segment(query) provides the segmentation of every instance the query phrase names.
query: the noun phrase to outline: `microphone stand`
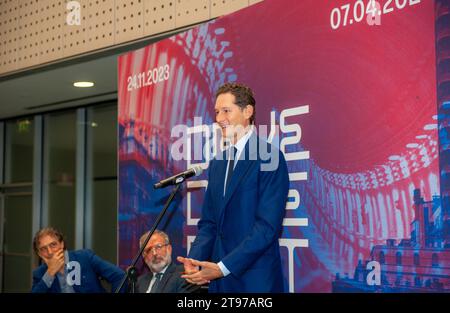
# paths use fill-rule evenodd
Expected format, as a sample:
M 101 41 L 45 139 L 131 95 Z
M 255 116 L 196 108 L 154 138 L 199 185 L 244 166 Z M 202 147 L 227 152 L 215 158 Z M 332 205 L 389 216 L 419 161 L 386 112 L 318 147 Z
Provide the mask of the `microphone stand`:
M 127 269 L 127 273 L 122 280 L 120 286 L 114 291 L 118 294 L 123 287 L 128 278 L 129 283 L 131 286 L 131 293 L 135 293 L 136 289 L 137 276 L 137 272 L 136 265 L 144 250 L 147 244 L 154 232 L 157 228 L 160 222 L 168 208 L 178 190 L 179 190 L 181 184 L 184 180 L 179 181 L 173 189 L 167 201 L 166 202 L 164 207 L 157 218 L 140 250 L 133 260 L 131 266 Z

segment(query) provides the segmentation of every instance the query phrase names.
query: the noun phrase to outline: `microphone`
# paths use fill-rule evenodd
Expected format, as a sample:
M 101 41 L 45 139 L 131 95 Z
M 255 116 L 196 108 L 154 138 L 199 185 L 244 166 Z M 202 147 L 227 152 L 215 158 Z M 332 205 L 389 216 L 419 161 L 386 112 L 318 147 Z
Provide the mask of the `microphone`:
M 154 189 L 164 188 L 165 187 L 171 185 L 176 185 L 183 182 L 184 180 L 193 176 L 200 176 L 203 171 L 203 169 L 199 166 L 194 166 L 194 167 L 165 179 L 155 184 L 154 185 Z

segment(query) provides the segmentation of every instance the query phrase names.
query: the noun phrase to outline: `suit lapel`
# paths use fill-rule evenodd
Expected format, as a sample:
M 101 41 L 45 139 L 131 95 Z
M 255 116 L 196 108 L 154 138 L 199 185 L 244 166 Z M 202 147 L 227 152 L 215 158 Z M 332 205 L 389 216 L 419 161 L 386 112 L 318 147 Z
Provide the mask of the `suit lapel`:
M 169 278 L 171 277 L 173 272 L 175 271 L 176 267 L 174 263 L 170 263 L 169 267 L 167 269 L 164 273 L 158 286 L 155 292 L 160 293 L 163 291 L 161 290 L 165 290 L 165 287 L 168 282 Z
M 236 190 L 241 180 L 245 175 L 252 164 L 252 162 L 248 160 L 239 160 L 238 164 L 237 164 L 232 177 L 228 188 L 226 191 L 224 200 L 222 204 L 222 208 L 224 208 L 225 207 Z
M 80 261 L 75 255 L 72 251 L 67 250 L 68 252 L 69 262 L 75 261 L 79 263 L 80 265 L 80 271 L 81 271 L 82 266 Z M 80 276 L 81 284 L 79 285 L 75 284 L 72 286 L 75 292 L 78 293 L 82 292 L 82 291 L 81 287 L 84 282 L 82 281 L 83 279 L 83 272 L 79 272 Z
M 246 175 L 251 168 L 256 165 L 257 153 L 258 149 L 252 149 L 251 154 L 250 153 L 250 144 L 254 144 L 256 142 L 257 138 L 254 133 L 249 139 L 246 144 L 244 150 L 241 154 L 238 162 L 234 170 L 233 175 L 231 179 L 230 184 L 226 191 L 220 210 L 220 226 L 222 223 L 225 209 L 232 196 L 235 192 L 241 181 Z M 220 177 L 225 177 L 225 173 Z M 226 163 L 225 161 L 225 171 L 226 169 Z M 224 182 L 222 182 L 223 187 Z M 222 193 L 223 195 L 223 188 Z
M 139 284 L 139 287 L 138 292 L 142 293 L 146 293 L 149 287 L 151 280 L 153 276 L 152 272 L 150 270 L 149 272 L 145 274 L 145 275 L 142 279 L 142 283 Z
M 218 190 L 217 197 L 220 198 L 219 204 L 223 199 L 223 193 L 224 189 L 225 179 L 227 164 L 228 163 L 225 154 L 226 152 L 224 151 L 222 156 L 222 160 L 217 160 L 218 170 L 217 177 L 220 178 L 216 181 L 218 181 Z

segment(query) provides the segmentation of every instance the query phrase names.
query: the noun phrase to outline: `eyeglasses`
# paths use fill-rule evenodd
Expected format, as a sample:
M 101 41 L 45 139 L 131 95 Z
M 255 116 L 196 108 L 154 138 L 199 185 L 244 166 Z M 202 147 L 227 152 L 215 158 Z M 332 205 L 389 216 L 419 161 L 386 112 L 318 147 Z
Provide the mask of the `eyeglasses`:
M 48 248 L 52 249 L 52 250 L 56 248 L 56 246 L 57 248 L 59 243 L 56 241 L 54 241 L 52 242 L 47 245 L 43 246 L 38 249 L 40 253 L 42 253 L 47 252 Z
M 165 244 L 158 244 L 150 248 L 148 248 L 144 250 L 144 254 L 149 254 L 150 252 L 153 253 L 159 253 L 163 247 L 165 247 L 170 244 L 167 243 Z

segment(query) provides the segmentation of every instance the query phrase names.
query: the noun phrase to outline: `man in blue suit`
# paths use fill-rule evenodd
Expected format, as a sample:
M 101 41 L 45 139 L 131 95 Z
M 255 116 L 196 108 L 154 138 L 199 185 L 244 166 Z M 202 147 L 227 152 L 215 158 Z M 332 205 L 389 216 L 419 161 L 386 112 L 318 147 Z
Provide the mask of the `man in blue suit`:
M 51 227 L 41 229 L 36 234 L 33 241 L 33 247 L 38 256 L 42 259 L 44 263 L 33 271 L 33 280 L 32 293 L 102 293 L 106 290 L 102 287 L 99 277 L 103 278 L 112 285 L 112 290 L 116 290 L 125 274 L 125 272 L 118 267 L 102 259 L 96 255 L 90 250 L 67 251 L 62 233 Z
M 181 257 L 177 259 L 184 264 L 186 274 L 182 276 L 189 282 L 200 285 L 210 283 L 209 292 L 284 292 L 283 280 L 278 240 L 281 234 L 282 226 L 289 187 L 289 178 L 286 162 L 283 155 L 278 149 L 257 137 L 254 125 L 255 109 L 255 101 L 251 89 L 241 84 L 227 83 L 219 88 L 216 94 L 215 112 L 216 120 L 222 131 L 223 138 L 230 143 L 223 154 L 219 154 L 209 163 L 208 183 L 200 220 L 198 224 L 198 234 L 192 245 L 188 258 Z

